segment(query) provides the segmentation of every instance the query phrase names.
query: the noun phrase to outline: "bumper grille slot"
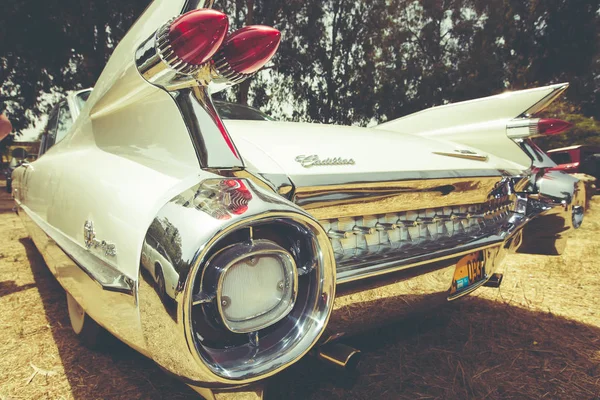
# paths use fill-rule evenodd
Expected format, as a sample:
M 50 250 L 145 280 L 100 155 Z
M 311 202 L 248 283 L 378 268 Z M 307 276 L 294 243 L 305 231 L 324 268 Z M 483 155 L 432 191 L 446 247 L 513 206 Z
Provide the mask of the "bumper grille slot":
M 410 211 L 320 220 L 332 243 L 337 263 L 337 272 L 378 264 L 386 259 L 395 258 L 403 259 L 433 251 L 441 250 L 482 238 L 489 235 L 499 233 L 513 213 L 514 201 L 511 196 L 504 196 L 484 203 L 476 204 L 435 208 L 427 208 Z

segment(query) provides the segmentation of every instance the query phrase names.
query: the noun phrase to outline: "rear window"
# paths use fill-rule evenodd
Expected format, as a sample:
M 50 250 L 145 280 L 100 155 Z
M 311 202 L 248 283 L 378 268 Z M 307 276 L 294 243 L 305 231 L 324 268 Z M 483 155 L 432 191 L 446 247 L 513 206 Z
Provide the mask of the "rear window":
M 75 102 L 78 109 L 79 111 L 83 108 L 85 104 L 92 92 L 91 90 L 83 92 L 75 96 Z
M 553 161 L 557 164 L 568 164 L 572 162 L 571 157 L 569 153 L 565 152 L 566 153 L 552 153 L 548 154 Z
M 221 101 L 214 101 L 214 104 L 220 117 L 225 120 L 248 120 L 267 121 L 272 120 L 269 116 L 258 110 L 247 106 L 238 104 Z

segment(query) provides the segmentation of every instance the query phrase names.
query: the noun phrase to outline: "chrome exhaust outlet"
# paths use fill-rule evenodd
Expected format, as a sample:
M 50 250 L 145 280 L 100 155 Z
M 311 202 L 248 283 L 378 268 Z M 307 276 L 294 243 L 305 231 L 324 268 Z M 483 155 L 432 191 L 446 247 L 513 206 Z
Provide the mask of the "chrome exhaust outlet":
M 331 365 L 340 370 L 351 372 L 355 371 L 361 359 L 361 354 L 360 350 L 354 348 L 341 343 L 328 343 L 319 347 L 317 350 L 317 358 L 329 365 Z
M 503 274 L 498 273 L 494 273 L 490 278 L 483 286 L 488 287 L 496 288 L 500 287 L 501 284 L 503 279 Z

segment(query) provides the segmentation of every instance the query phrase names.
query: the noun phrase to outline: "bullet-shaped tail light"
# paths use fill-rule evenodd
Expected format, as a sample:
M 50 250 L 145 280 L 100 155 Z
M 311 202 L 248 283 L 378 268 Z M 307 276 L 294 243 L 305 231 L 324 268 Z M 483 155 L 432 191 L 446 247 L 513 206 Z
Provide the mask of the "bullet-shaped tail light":
M 571 128 L 573 124 L 569 122 L 557 119 L 540 119 L 537 123 L 537 135 L 556 135 L 562 133 Z
M 220 75 L 234 83 L 240 82 L 263 67 L 275 54 L 279 46 L 281 38 L 281 33 L 276 29 L 271 27 L 259 25 L 254 25 L 245 27 L 234 32 L 225 39 L 222 46 L 215 57 L 215 67 Z
M 228 31 L 228 19 L 226 15 L 218 11 L 210 9 L 198 9 L 179 16 L 166 24 L 158 30 L 156 46 L 160 58 L 170 67 L 178 72 L 185 74 L 192 74 L 208 61 L 216 52 L 222 44 Z
M 513 139 L 519 139 L 543 136 L 556 135 L 562 133 L 571 128 L 573 124 L 569 122 L 557 119 L 535 119 L 519 118 L 509 122 L 507 126 L 507 136 Z

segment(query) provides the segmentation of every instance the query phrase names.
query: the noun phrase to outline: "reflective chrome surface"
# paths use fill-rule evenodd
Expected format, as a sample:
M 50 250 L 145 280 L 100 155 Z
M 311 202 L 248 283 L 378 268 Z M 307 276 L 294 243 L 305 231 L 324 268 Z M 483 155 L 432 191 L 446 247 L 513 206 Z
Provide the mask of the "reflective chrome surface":
M 372 215 L 381 215 L 424 208 L 425 204 L 429 208 L 439 208 L 460 205 L 478 204 L 486 202 L 490 193 L 505 180 L 498 172 L 493 176 L 467 177 L 462 178 L 457 171 L 447 171 L 451 173 L 456 172 L 457 177 L 436 179 L 385 180 L 385 174 L 379 174 L 381 179 L 375 182 L 363 181 L 334 185 L 329 184 L 306 186 L 298 185 L 295 191 L 294 201 L 316 218 L 322 220 L 326 219 Z
M 175 101 L 184 120 L 201 167 L 205 169 L 241 169 L 245 166 L 235 146 L 213 104 L 207 88 L 210 77 L 210 64 L 208 63 L 191 71 L 180 71 L 165 61 L 158 51 L 157 36 L 151 36 L 148 40 L 141 44 L 136 53 L 136 64 L 141 75 L 150 83 L 167 91 Z
M 117 255 L 116 245 L 110 242 L 103 240 L 96 239 L 96 235 L 92 221 L 89 220 L 84 223 L 84 235 L 85 245 L 88 250 L 92 248 L 97 249 L 101 249 L 104 253 L 104 255 L 113 257 Z
M 541 170 L 530 189 L 534 193 L 529 195 L 526 210 L 527 215 L 534 220 L 528 223 L 523 232 L 523 245 L 519 248 L 519 252 L 534 254 L 557 255 L 562 254 L 566 245 L 567 236 L 571 230 L 579 227 L 583 219 L 582 211 L 585 205 L 585 187 L 584 183 L 572 176 L 561 171 L 549 171 Z
M 442 305 L 451 300 L 467 295 L 482 286 L 486 279 L 449 299 L 449 291 L 458 260 L 474 250 L 470 250 L 465 253 L 459 251 L 439 260 L 433 257 L 422 264 L 413 266 L 393 273 L 352 282 L 338 286 L 333 312 L 322 340 L 327 341 L 329 337 L 336 341 L 344 337 L 377 329 L 395 320 Z M 488 278 L 498 270 L 506 254 L 514 250 L 514 243 L 509 240 L 484 249 L 486 253 L 486 263 L 485 268 Z M 381 312 L 373 312 L 374 308 Z
M 309 168 L 315 166 L 324 166 L 347 165 L 355 165 L 355 161 L 351 158 L 347 159 L 342 157 L 328 157 L 323 159 L 316 155 L 300 155 L 294 158 L 296 162 L 297 162 L 305 168 Z
M 525 111 L 521 116 L 527 118 L 538 113 L 542 111 L 558 97 L 569 87 L 569 83 L 565 83 L 559 86 L 558 86 L 548 94 L 548 95 Z
M 433 154 L 466 159 L 478 161 L 488 161 L 488 155 L 482 155 L 470 150 L 462 149 L 456 149 L 453 153 L 447 152 L 433 152 Z
M 196 86 L 169 92 L 174 99 L 180 110 L 189 132 L 202 168 L 217 169 L 244 169 L 244 164 L 234 144 L 218 114 L 213 104 L 209 93 L 205 86 Z
M 506 195 L 481 204 L 422 209 L 397 213 L 378 214 L 321 221 L 324 228 L 328 231 L 337 261 L 338 281 L 351 279 L 355 273 L 358 277 L 363 274 L 362 269 L 375 265 L 391 265 L 396 261 L 405 261 L 424 254 L 433 259 L 436 254 L 449 250 L 454 251 L 460 246 L 476 242 L 481 243 L 481 239 L 488 238 L 492 242 L 502 240 L 510 231 L 516 223 L 514 216 L 514 197 Z
M 352 371 L 356 369 L 360 360 L 361 351 L 341 343 L 333 342 L 320 346 L 317 350 L 317 357 L 321 360 L 339 369 L 343 370 Z
M 190 188 L 174 198 L 162 208 L 148 232 L 144 247 L 150 244 L 153 237 L 164 249 L 172 263 L 170 267 L 178 277 L 174 299 L 159 297 L 155 282 L 145 269 L 140 269 L 139 288 L 139 305 L 142 330 L 150 356 L 169 371 L 197 386 L 241 384 L 269 376 L 302 357 L 316 342 L 327 323 L 335 295 L 335 263 L 329 239 L 318 223 L 295 205 L 273 193 L 254 184 L 248 180 L 241 180 L 250 193 L 247 205 L 239 214 L 230 213 L 228 218 L 218 218 L 223 214 L 211 212 L 209 208 L 222 207 L 214 203 L 227 202 L 226 198 L 207 201 L 206 196 L 213 196 L 203 188 L 215 186 L 204 181 Z M 254 332 L 241 334 L 231 332 L 221 323 L 215 295 L 202 289 L 204 277 L 211 271 L 210 259 L 219 250 L 229 245 L 246 241 L 250 238 L 273 240 L 292 255 L 298 268 L 298 293 L 295 305 L 288 315 L 274 325 Z M 169 338 L 169 346 L 165 346 L 165 338 Z

